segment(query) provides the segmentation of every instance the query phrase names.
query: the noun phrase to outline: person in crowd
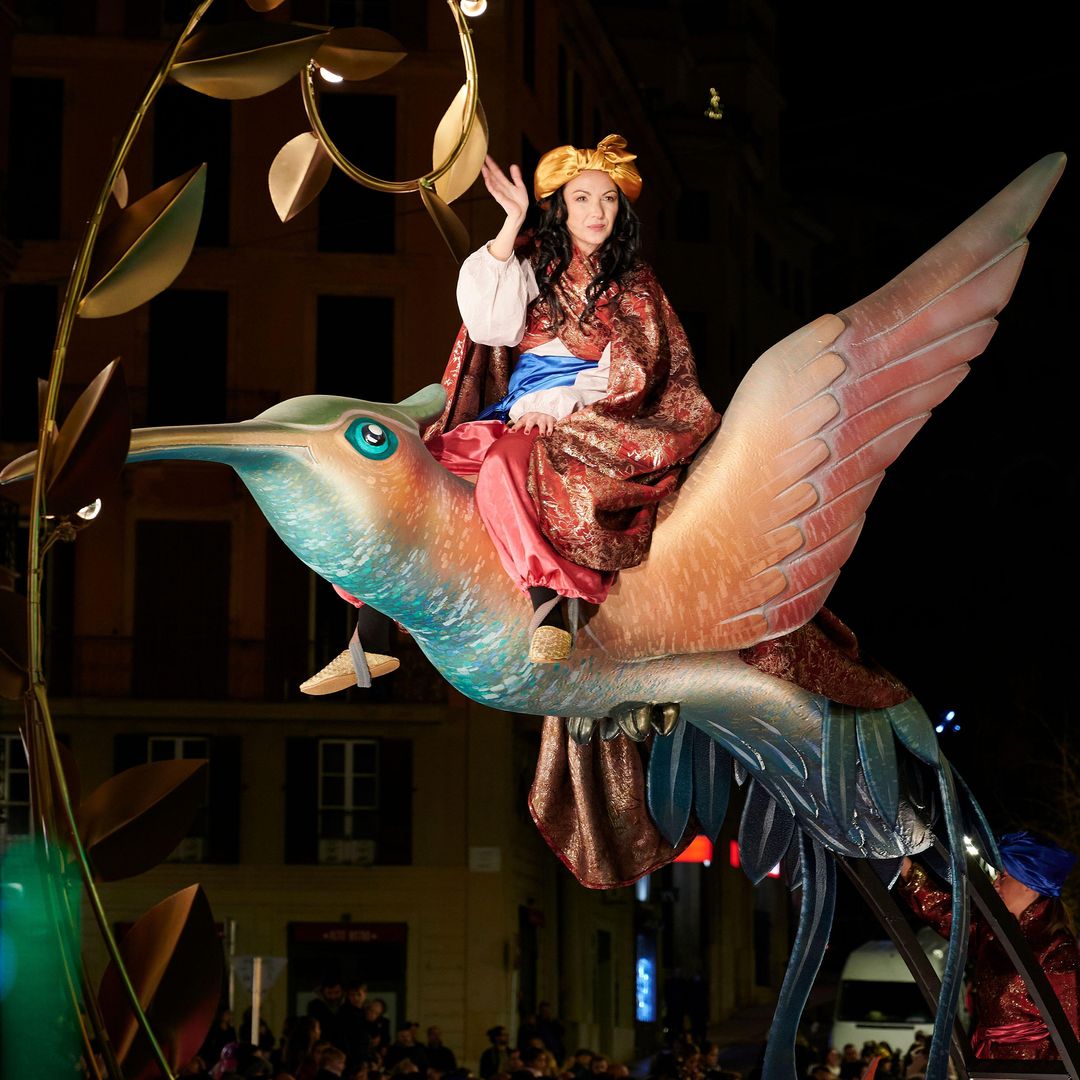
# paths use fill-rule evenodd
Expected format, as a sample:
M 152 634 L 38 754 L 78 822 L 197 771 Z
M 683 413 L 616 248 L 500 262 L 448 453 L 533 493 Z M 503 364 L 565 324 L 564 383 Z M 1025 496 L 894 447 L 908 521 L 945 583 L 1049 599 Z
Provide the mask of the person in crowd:
M 365 1007 L 365 1014 L 374 1029 L 373 1044 L 379 1048 L 383 1054 L 391 1043 L 390 1021 L 387 1012 L 386 1000 L 380 998 L 371 998 Z
M 508 1071 L 509 1059 L 509 1031 L 504 1025 L 496 1025 L 488 1030 L 486 1034 L 491 1044 L 482 1054 L 479 1063 L 479 1075 L 482 1080 L 488 1080 L 492 1077 Z
M 1064 882 L 1077 857 L 1046 838 L 1025 830 L 1001 836 L 998 843 L 1004 869 L 994 879 L 995 890 L 1018 924 L 1036 960 L 1048 978 L 1075 1033 L 1080 1025 L 1080 949 L 1066 912 L 1059 899 Z M 971 911 L 970 954 L 973 964 L 977 1025 L 971 1039 L 976 1058 L 1002 1060 L 1057 1060 L 1058 1052 L 1046 1024 L 1000 942 L 977 910 Z M 905 858 L 896 891 L 918 917 L 947 938 L 952 923 L 951 894 L 948 887 L 933 880 L 923 867 Z
M 405 1059 L 411 1060 L 419 1072 L 426 1073 L 428 1062 L 427 1055 L 424 1047 L 416 1043 L 414 1025 L 407 1021 L 400 1025 L 395 1041 L 389 1048 L 384 1059 L 384 1066 L 391 1070 L 400 1062 Z
M 573 1058 L 568 1070 L 576 1080 L 582 1080 L 591 1074 L 591 1063 L 594 1056 L 593 1051 L 587 1048 L 578 1048 L 574 1053 Z
M 566 1055 L 564 1036 L 564 1026 L 554 1014 L 551 1002 L 541 1001 L 537 1007 L 536 1029 L 538 1034 L 543 1040 L 546 1047 L 552 1054 L 557 1062 L 562 1062 Z
M 426 1050 L 429 1068 L 434 1068 L 438 1070 L 444 1075 L 455 1070 L 457 1066 L 456 1058 L 452 1050 L 443 1043 L 441 1029 L 436 1025 L 432 1025 L 427 1028 Z
M 319 1068 L 315 1075 L 313 1080 L 339 1080 L 345 1073 L 347 1058 L 345 1052 L 336 1047 L 330 1046 L 323 1050 L 318 1061 Z
M 316 989 L 314 997 L 308 1001 L 307 1015 L 319 1021 L 322 1038 L 334 1045 L 340 1046 L 343 1042 L 338 1017 L 345 996 L 341 980 L 335 975 L 327 975 Z
M 316 1050 L 322 1037 L 320 1021 L 315 1017 L 310 1015 L 297 1019 L 292 1025 L 282 1050 L 280 1071 L 291 1074 L 299 1080 L 302 1074 L 307 1073 L 309 1079 L 318 1070 Z
M 357 980 L 353 980 L 346 984 L 344 1001 L 340 1007 L 337 1018 L 338 1028 L 341 1041 L 338 1047 L 346 1052 L 347 1062 L 347 1070 L 352 1070 L 362 1061 L 367 1058 L 371 1051 L 372 1028 L 367 1019 L 365 1004 L 366 998 L 366 984 Z
M 536 1039 L 541 1045 L 531 1044 L 520 1051 L 521 1068 L 535 1077 L 543 1077 L 551 1074 L 547 1071 L 549 1067 L 547 1052 L 540 1039 Z
M 205 1062 L 216 1063 L 219 1059 L 224 1045 L 237 1041 L 237 1033 L 233 1023 L 233 1011 L 223 1004 L 218 1009 L 211 1027 L 204 1040 L 198 1055 Z
M 853 1043 L 844 1045 L 841 1058 L 839 1076 L 840 1080 L 860 1080 L 864 1068 L 857 1049 Z

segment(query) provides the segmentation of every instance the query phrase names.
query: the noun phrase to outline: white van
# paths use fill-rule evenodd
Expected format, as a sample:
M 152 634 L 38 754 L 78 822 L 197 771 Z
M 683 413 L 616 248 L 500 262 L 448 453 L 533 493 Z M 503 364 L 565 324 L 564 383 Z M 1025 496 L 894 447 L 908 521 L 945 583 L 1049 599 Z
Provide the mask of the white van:
M 890 940 L 869 942 L 851 952 L 843 966 L 834 1011 L 830 1045 L 839 1049 L 850 1042 L 860 1050 L 866 1041 L 885 1042 L 902 1054 L 913 1043 L 916 1032 L 930 1033 L 933 1026 L 933 1016 L 900 954 Z M 938 975 L 944 971 L 947 942 L 927 926 L 918 931 L 917 937 Z M 960 1019 L 966 1030 L 968 1015 L 961 999 Z

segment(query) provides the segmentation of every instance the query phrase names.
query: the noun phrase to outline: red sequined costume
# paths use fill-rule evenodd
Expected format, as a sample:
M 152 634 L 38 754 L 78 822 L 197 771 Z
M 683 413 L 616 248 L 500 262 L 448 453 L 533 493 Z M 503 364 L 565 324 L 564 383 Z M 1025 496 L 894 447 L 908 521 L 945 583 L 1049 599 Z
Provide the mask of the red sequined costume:
M 1004 1060 L 1056 1060 L 1059 1056 L 1040 1014 L 1001 944 L 977 911 L 972 911 L 969 948 L 974 967 L 973 989 L 978 1023 L 971 1040 L 977 1058 Z M 1080 960 L 1076 938 L 1061 921 L 1057 902 L 1051 897 L 1040 897 L 1021 914 L 1018 921 L 1024 938 L 1053 987 L 1074 1031 L 1078 1031 L 1078 976 Z M 897 882 L 897 891 L 918 917 L 947 938 L 951 924 L 951 893 L 936 883 L 921 867 L 914 863 L 908 879 Z
M 611 345 L 607 396 L 559 420 L 553 433 L 535 440 L 528 461 L 528 489 L 539 516 L 541 531 L 557 552 L 574 563 L 600 571 L 613 571 L 639 564 L 647 553 L 659 501 L 675 489 L 681 468 L 721 421 L 698 385 L 693 356 L 682 328 L 654 274 L 646 264 L 639 265 L 597 304 L 596 316 L 579 325 L 578 316 L 586 307 L 585 290 L 596 271 L 593 262 L 577 253 L 555 287 L 565 317 L 557 329 L 558 338 L 573 356 L 596 360 Z M 478 345 L 461 329 L 442 380 L 448 399 L 443 415 L 425 431 L 425 440 L 437 445 L 439 435 L 474 419 L 484 406 L 503 398 L 516 355 L 556 338 L 550 306 L 539 298 L 529 305 L 524 336 L 516 347 Z

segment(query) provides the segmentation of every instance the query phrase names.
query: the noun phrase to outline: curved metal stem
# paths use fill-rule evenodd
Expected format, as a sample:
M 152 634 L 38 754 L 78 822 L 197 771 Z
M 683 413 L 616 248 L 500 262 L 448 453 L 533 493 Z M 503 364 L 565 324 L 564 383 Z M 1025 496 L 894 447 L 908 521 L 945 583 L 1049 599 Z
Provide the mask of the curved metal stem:
M 447 0 L 457 25 L 466 71 L 466 94 L 462 131 L 446 160 L 426 174 L 412 180 L 398 181 L 384 180 L 362 170 L 353 164 L 335 144 L 326 129 L 319 114 L 314 80 L 315 64 L 310 62 L 300 76 L 304 106 L 313 131 L 334 163 L 350 178 L 366 187 L 386 193 L 400 194 L 416 192 L 422 187 L 429 188 L 453 166 L 463 151 L 471 133 L 475 120 L 478 101 L 478 72 L 471 29 L 461 11 L 457 0 Z
M 77 313 L 78 302 L 86 283 L 92 253 L 114 185 L 154 98 L 166 79 L 180 47 L 195 28 L 214 0 L 200 0 L 152 77 L 116 150 L 78 249 L 62 305 L 53 350 L 48 385 L 40 422 L 38 455 L 33 484 L 28 560 L 28 667 L 30 690 L 38 711 L 34 722 L 40 724 L 60 797 L 60 810 L 69 828 L 88 897 L 111 960 L 116 967 L 135 1018 L 148 1039 L 154 1059 L 166 1080 L 174 1078 L 128 975 L 93 878 L 93 872 L 79 837 L 47 700 L 46 686 L 42 665 L 43 628 L 41 614 L 41 589 L 44 571 L 45 481 L 48 454 L 56 428 L 55 419 L 67 350 Z M 47 834 L 55 825 L 56 815 L 49 783 L 38 788 L 42 799 L 41 818 Z

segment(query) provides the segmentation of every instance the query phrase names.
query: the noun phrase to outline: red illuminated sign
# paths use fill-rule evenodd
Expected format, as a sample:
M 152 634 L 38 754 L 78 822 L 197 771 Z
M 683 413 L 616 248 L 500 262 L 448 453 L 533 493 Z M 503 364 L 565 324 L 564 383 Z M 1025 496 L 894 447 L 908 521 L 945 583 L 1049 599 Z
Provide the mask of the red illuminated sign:
M 710 863 L 713 857 L 713 843 L 705 835 L 697 835 L 688 846 L 674 861 L 681 863 Z

